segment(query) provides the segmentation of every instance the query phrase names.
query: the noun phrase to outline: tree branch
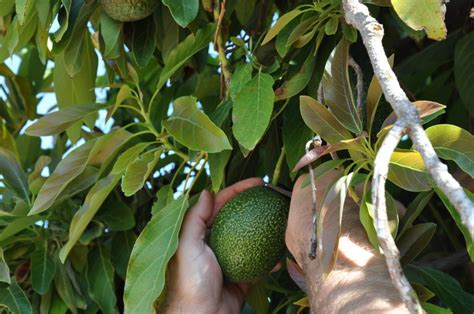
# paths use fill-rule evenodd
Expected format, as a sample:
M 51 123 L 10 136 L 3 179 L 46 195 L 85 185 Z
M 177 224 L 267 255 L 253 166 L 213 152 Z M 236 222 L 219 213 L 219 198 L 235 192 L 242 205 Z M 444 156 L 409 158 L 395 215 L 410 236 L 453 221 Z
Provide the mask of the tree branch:
M 399 141 L 402 131 L 406 128 L 417 150 L 421 155 L 427 168 L 437 185 L 442 189 L 459 213 L 470 234 L 474 239 L 474 203 L 469 199 L 460 185 L 448 172 L 446 165 L 442 164 L 436 154 L 433 147 L 421 125 L 420 119 L 417 109 L 409 100 L 401 88 L 396 76 L 390 66 L 382 44 L 383 33 L 383 26 L 376 21 L 369 13 L 368 8 L 357 0 L 343 0 L 343 7 L 347 23 L 353 25 L 360 33 L 372 64 L 374 71 L 386 98 L 399 118 L 383 142 L 375 161 L 375 165 L 372 195 L 374 203 L 378 238 L 383 249 L 392 278 L 408 308 L 412 312 L 423 312 L 411 287 L 402 272 L 398 258 L 399 253 L 388 230 L 388 225 L 386 221 L 385 195 L 385 184 L 390 158 Z

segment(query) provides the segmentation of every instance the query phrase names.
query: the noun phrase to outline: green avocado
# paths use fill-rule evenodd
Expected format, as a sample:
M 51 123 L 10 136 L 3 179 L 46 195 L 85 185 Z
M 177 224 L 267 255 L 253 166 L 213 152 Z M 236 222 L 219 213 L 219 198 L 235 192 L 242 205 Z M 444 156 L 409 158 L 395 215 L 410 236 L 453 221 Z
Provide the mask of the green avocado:
M 267 274 L 276 264 L 282 256 L 285 250 L 285 234 L 289 204 L 288 198 L 267 187 L 260 186 L 247 189 L 230 200 L 221 208 L 213 223 L 209 236 L 209 245 L 214 252 L 227 280 L 234 282 L 251 282 Z
M 104 10 L 112 19 L 123 22 L 129 22 L 139 20 L 144 18 L 152 14 L 158 3 L 158 0 L 101 0 L 102 6 Z

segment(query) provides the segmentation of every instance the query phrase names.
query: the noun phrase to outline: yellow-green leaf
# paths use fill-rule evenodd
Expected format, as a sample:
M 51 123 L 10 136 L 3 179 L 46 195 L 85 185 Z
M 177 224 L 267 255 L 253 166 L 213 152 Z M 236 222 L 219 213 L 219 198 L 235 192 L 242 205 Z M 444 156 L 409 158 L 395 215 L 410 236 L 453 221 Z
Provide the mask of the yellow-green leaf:
M 141 156 L 137 158 L 126 168 L 124 176 L 122 180 L 122 190 L 126 196 L 130 196 L 134 194 L 143 187 L 146 180 L 151 174 L 160 158 L 161 153 L 164 151 L 160 148 L 146 152 Z
M 391 155 L 388 178 L 391 182 L 406 190 L 415 192 L 426 191 L 430 190 L 432 187 L 432 179 L 425 167 L 422 157 L 417 151 L 397 150 Z
M 409 0 L 392 0 L 391 2 L 395 11 L 402 21 L 414 30 L 425 30 L 429 38 L 437 40 L 441 40 L 446 38 L 447 32 L 446 26 L 444 22 L 444 12 L 446 9 L 445 5 L 442 0 L 419 0 L 415 1 Z

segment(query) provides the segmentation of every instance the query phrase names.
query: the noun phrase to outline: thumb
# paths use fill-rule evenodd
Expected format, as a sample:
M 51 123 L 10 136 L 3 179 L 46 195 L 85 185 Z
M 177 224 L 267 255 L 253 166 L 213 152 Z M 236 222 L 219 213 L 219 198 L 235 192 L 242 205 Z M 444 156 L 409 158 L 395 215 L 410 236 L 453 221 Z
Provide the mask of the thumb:
M 205 238 L 207 227 L 207 222 L 212 214 L 213 204 L 213 198 L 211 194 L 207 191 L 203 190 L 196 204 L 190 209 L 188 211 L 184 219 L 181 232 L 181 241 L 200 240 L 204 240 Z

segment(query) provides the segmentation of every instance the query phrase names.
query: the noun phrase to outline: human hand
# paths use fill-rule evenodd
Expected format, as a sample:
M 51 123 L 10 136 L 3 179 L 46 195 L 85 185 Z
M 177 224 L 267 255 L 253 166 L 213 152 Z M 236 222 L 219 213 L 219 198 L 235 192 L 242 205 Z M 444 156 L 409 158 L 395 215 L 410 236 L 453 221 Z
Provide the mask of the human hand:
M 249 283 L 228 283 L 224 281 L 221 269 L 213 252 L 205 241 L 207 230 L 211 225 L 220 208 L 229 200 L 237 194 L 251 187 L 263 184 L 262 179 L 252 178 L 237 183 L 222 190 L 214 197 L 207 191 L 202 192 L 198 201 L 186 214 L 181 230 L 179 246 L 175 255 L 169 265 L 167 298 L 164 313 L 191 313 L 195 314 L 204 313 L 239 313 L 246 293 L 249 287 Z
M 359 219 L 359 207 L 351 198 L 347 198 L 344 207 L 341 235 L 338 248 L 338 258 L 334 269 L 325 279 L 318 256 L 314 261 L 309 258 L 310 242 L 312 231 L 312 206 L 311 187 L 300 188 L 304 177 L 300 177 L 295 184 L 293 189 L 286 235 L 286 245 L 305 274 L 306 286 L 312 311 L 324 313 L 366 312 L 387 313 L 407 313 L 406 309 L 391 281 L 384 258 L 371 246 Z M 339 171 L 333 171 L 316 180 L 317 194 L 317 210 L 320 210 L 321 201 L 325 194 L 339 176 Z M 328 208 L 325 215 L 335 215 L 338 208 Z M 326 230 L 334 229 L 337 225 L 323 224 Z

